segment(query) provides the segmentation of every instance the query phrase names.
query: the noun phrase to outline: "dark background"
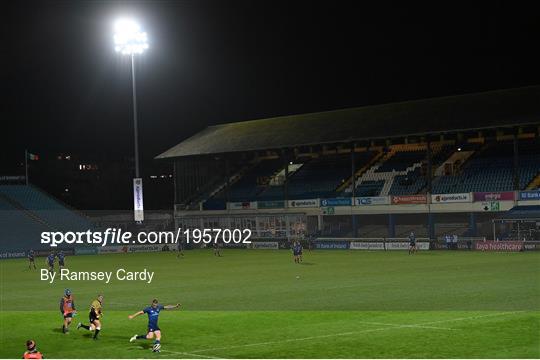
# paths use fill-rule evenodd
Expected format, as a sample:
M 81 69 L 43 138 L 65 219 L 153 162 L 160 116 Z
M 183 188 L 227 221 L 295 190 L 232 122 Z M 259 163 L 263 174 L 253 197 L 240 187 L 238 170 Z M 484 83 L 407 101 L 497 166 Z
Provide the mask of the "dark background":
M 68 154 L 75 159 L 99 164 L 101 188 L 91 188 L 92 202 L 63 195 L 66 201 L 83 208 L 130 208 L 133 153 L 130 68 L 128 59 L 114 53 L 112 39 L 114 20 L 121 16 L 136 17 L 149 36 L 150 49 L 138 59 L 137 77 L 140 141 L 143 177 L 172 173 L 168 164 L 152 161 L 153 157 L 209 125 L 267 117 L 530 85 L 540 83 L 539 58 L 537 53 L 539 22 L 536 9 L 517 2 L 435 2 L 431 5 L 383 2 L 368 5 L 343 2 L 195 1 L 51 1 L 2 3 L 2 145 L 0 175 L 21 173 L 25 148 L 41 156 L 41 161 L 31 163 L 35 182 L 54 194 L 61 194 L 74 180 L 56 160 L 59 153 Z M 156 188 L 167 189 L 151 207 L 171 208 L 170 183 L 165 181 Z M 152 198 L 145 190 L 145 200 Z

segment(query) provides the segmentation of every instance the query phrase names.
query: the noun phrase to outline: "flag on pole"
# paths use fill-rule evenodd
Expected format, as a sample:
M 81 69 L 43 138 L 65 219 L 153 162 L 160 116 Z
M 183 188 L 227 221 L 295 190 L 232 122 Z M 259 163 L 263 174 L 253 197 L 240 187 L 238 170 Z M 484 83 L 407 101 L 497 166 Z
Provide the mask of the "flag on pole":
M 34 154 L 27 152 L 27 158 L 30 160 L 35 161 L 39 160 L 39 155 L 35 154 Z

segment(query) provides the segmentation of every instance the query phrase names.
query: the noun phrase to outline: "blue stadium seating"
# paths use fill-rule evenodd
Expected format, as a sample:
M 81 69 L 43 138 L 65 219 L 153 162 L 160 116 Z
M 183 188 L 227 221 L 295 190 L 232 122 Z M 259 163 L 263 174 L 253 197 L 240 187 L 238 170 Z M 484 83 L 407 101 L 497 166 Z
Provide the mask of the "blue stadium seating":
M 18 250 L 34 248 L 34 249 L 47 247 L 46 245 L 40 246 L 40 238 L 41 232 L 51 230 L 46 226 L 25 212 L 17 208 L 7 201 L 2 197 L 0 197 L 0 249 L 5 250 Z
M 381 165 L 376 171 L 377 172 L 405 171 L 408 167 L 415 163 L 421 162 L 425 159 L 426 155 L 426 150 L 419 150 L 415 151 L 409 151 L 397 152 L 390 158 Z
M 249 201 L 255 199 L 259 193 L 265 189 L 270 177 L 280 170 L 284 168 L 284 164 L 282 159 L 272 159 L 261 161 L 246 172 L 236 183 L 232 184 L 229 190 L 229 201 L 234 202 Z M 227 196 L 225 188 L 214 198 L 225 200 Z
M 496 143 L 490 144 L 487 148 L 472 156 L 471 158 L 464 166 L 461 173 L 457 175 L 442 176 L 434 181 L 433 188 L 433 193 L 452 193 L 471 192 L 494 191 L 510 191 L 514 189 L 513 168 L 514 168 L 513 149 L 513 145 L 510 141 L 505 143 Z M 536 141 L 528 140 L 519 143 L 519 166 L 518 171 L 520 179 L 519 188 L 524 189 L 540 171 L 540 147 Z
M 87 218 L 62 204 L 33 186 L 17 185 L 0 185 L 0 193 L 11 201 L 18 204 L 23 208 L 26 209 L 36 216 L 41 219 L 52 229 L 60 231 L 85 231 L 93 228 L 92 224 Z
M 433 182 L 433 193 L 453 193 L 487 191 L 508 191 L 514 189 L 514 172 L 513 143 L 500 141 L 485 145 L 481 143 L 460 144 L 461 150 L 474 152 L 472 156 L 465 161 L 457 175 L 441 176 L 436 177 Z M 388 158 L 383 158 L 360 176 L 356 184 L 355 196 L 377 196 L 382 193 L 392 195 L 410 195 L 424 192 L 427 186 L 426 171 L 426 153 L 425 146 L 421 144 L 394 145 Z M 350 187 L 338 193 L 341 184 L 349 179 L 351 174 L 351 160 L 349 153 L 326 155 L 304 161 L 300 160 L 295 162 L 302 165 L 288 176 L 288 199 L 323 198 L 346 196 L 351 196 Z M 284 187 L 280 185 L 270 185 L 268 180 L 284 168 L 282 159 L 263 160 L 247 171 L 229 190 L 229 201 L 280 200 L 284 198 Z M 540 172 L 540 145 L 538 139 L 519 141 L 519 165 L 520 189 L 525 189 Z M 445 143 L 432 143 L 432 171 L 442 164 L 455 152 L 458 145 L 447 142 Z M 356 169 L 362 168 L 375 156 L 375 152 L 356 152 Z M 222 208 L 226 193 L 223 189 L 219 194 L 210 199 L 205 206 L 213 208 Z
M 294 199 L 325 198 L 338 196 L 336 191 L 339 186 L 351 177 L 351 155 L 347 152 L 346 154 L 328 155 L 313 159 L 304 163 L 305 164 L 288 178 L 288 190 L 289 198 Z M 355 154 L 355 168 L 359 169 L 372 159 L 375 153 L 369 151 L 361 152 Z M 260 198 L 266 200 L 280 198 L 276 195 L 283 190 L 269 188 L 262 193 Z
M 427 183 L 426 177 L 422 173 L 421 168 L 416 168 L 415 170 L 410 172 L 405 175 L 399 175 L 395 177 L 392 185 L 390 189 L 390 194 L 395 195 L 411 195 L 419 193 L 422 189 L 426 187 Z
M 358 185 L 357 186 L 355 190 L 355 195 L 358 197 L 363 197 L 378 196 L 380 193 L 384 185 L 385 181 L 383 180 L 366 180 L 368 181 L 364 181 Z

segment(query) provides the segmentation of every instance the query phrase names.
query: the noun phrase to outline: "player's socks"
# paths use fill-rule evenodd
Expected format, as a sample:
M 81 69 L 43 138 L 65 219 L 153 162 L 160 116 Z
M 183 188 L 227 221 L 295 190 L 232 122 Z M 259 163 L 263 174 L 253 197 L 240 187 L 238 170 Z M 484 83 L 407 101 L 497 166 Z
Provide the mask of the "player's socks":
M 146 335 L 138 335 L 137 334 L 136 339 L 146 339 Z
M 81 327 L 87 330 L 90 330 L 90 327 L 87 325 L 81 324 L 80 323 L 78 327 Z
M 94 334 L 94 337 L 92 338 L 97 339 L 98 335 L 100 331 L 99 327 L 98 329 L 97 327 Z

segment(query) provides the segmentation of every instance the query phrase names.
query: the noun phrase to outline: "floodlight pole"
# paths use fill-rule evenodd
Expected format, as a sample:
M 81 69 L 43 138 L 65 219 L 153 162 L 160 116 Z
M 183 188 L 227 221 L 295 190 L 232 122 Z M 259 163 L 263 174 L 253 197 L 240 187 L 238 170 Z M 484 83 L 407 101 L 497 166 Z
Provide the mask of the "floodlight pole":
M 135 62 L 135 54 L 131 54 L 131 59 L 132 81 L 132 89 L 133 111 L 134 133 L 134 139 L 135 175 L 136 178 L 140 178 L 139 157 L 138 134 L 138 126 L 137 111 L 136 88 Z

